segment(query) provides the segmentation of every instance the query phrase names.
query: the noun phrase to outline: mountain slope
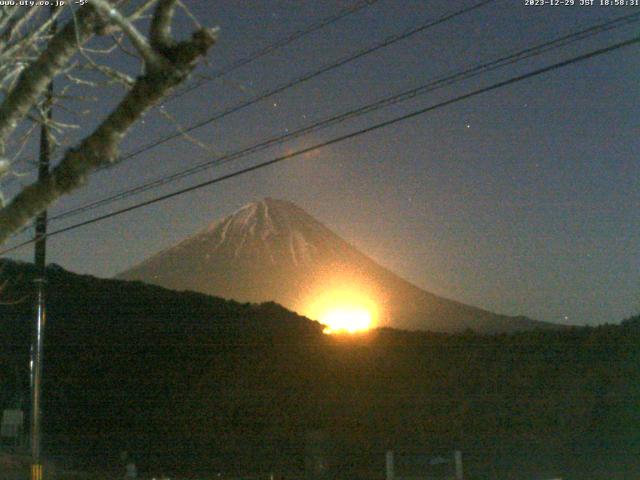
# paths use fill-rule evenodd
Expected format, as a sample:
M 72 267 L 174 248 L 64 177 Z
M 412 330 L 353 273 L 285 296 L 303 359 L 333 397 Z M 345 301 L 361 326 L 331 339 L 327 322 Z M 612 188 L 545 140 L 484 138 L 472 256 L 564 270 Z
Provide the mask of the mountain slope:
M 269 198 L 249 204 L 184 241 L 153 256 L 119 275 L 120 279 L 139 280 L 177 290 L 191 290 L 241 301 L 258 302 L 272 300 L 301 313 L 310 315 L 309 306 L 323 292 L 354 288 L 375 302 L 379 311 L 379 324 L 397 328 L 455 332 L 470 329 L 487 333 L 506 332 L 550 326 L 524 317 L 511 317 L 500 315 L 431 294 L 411 284 L 366 256 L 293 203 Z

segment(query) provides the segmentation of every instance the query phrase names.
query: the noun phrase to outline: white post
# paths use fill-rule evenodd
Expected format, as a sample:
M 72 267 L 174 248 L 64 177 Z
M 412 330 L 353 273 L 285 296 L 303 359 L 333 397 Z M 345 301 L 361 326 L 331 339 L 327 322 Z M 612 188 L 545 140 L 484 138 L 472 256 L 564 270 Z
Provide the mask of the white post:
M 456 480 L 463 480 L 463 471 L 462 456 L 462 452 L 458 450 L 457 449 L 454 453 L 455 467 L 455 476 Z
M 387 451 L 386 454 L 386 480 L 393 480 L 395 479 L 394 470 L 394 455 L 393 451 Z

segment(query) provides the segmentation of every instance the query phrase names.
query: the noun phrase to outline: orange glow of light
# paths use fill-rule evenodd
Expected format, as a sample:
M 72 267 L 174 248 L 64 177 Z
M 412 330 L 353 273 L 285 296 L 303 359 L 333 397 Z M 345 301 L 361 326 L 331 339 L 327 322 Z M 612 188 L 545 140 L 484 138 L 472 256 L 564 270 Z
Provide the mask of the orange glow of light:
M 338 333 L 356 333 L 366 331 L 370 329 L 372 325 L 372 316 L 370 312 L 364 308 L 347 306 L 328 310 L 325 314 L 322 315 L 319 321 L 326 326 L 323 332 L 329 334 Z
M 309 317 L 316 320 L 325 325 L 324 333 L 331 334 L 347 333 L 352 334 L 365 332 L 375 327 L 378 314 L 376 305 L 368 296 L 352 288 L 336 288 L 316 295 L 305 310 L 305 314 Z

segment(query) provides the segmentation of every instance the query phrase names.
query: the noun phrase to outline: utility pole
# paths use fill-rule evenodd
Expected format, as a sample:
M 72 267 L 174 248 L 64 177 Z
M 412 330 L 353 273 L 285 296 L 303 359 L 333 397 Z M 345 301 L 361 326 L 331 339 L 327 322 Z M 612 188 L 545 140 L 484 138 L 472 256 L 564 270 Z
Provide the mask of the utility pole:
M 386 480 L 395 480 L 394 456 L 394 452 L 390 450 L 386 452 Z
M 36 276 L 34 280 L 36 292 L 35 319 L 35 327 L 33 331 L 31 351 L 31 391 L 32 395 L 31 408 L 31 428 L 30 437 L 31 441 L 32 467 L 31 480 L 42 480 L 43 476 L 41 458 L 41 391 L 43 359 L 43 345 L 46 316 L 45 291 L 46 273 L 46 240 L 47 214 L 46 209 L 37 216 L 35 226 L 35 253 L 34 260 L 36 271 Z M 50 152 L 49 128 L 44 122 L 41 128 L 39 165 L 38 176 L 39 180 L 44 180 L 49 176 Z M 51 87 L 50 85 L 45 101 L 46 117 L 51 119 Z
M 31 350 L 31 428 L 30 432 L 31 460 L 31 480 L 43 480 L 43 468 L 41 454 L 41 422 L 42 406 L 41 401 L 44 331 L 46 319 L 45 289 L 46 275 L 46 247 L 47 211 L 45 210 L 36 217 L 35 226 L 35 252 L 34 259 L 36 274 L 34 282 L 36 287 L 35 326 L 33 330 Z M 40 149 L 38 169 L 38 181 L 46 181 L 50 174 L 50 165 L 51 149 L 50 128 L 48 123 L 52 118 L 53 85 L 51 81 L 48 86 L 42 106 L 44 117 L 40 132 Z M 55 33 L 56 26 L 54 21 L 50 27 L 51 34 Z M 50 12 L 52 16 L 54 8 L 52 5 Z
M 460 450 L 456 450 L 454 453 L 455 472 L 455 476 L 456 480 L 463 480 L 464 476 L 463 469 L 462 457 L 462 453 Z

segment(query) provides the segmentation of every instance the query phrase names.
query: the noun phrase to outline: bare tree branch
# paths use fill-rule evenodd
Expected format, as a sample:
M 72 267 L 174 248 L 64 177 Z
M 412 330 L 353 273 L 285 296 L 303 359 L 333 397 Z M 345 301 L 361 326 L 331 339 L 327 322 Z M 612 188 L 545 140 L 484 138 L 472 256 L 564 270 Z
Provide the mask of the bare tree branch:
M 84 7 L 79 10 L 77 22 L 71 21 L 59 32 L 53 37 L 36 61 L 23 70 L 15 86 L 9 93 L 0 107 L 0 156 L 4 156 L 5 145 L 8 137 L 16 127 L 18 123 L 38 101 L 50 82 L 64 67 L 78 50 L 79 46 L 90 38 L 98 24 L 99 18 L 95 11 L 91 8 Z
M 138 31 L 133 23 L 126 18 L 111 4 L 105 0 L 92 0 L 92 5 L 102 14 L 115 24 L 126 34 L 133 45 L 140 54 L 146 63 L 147 68 L 162 68 L 163 57 L 149 44 L 145 36 Z
M 102 123 L 75 148 L 69 149 L 49 177 L 38 181 L 26 187 L 10 201 L 6 207 L 0 209 L 0 243 L 61 196 L 83 185 L 89 174 L 97 169 L 117 162 L 119 144 L 132 125 L 149 109 L 156 104 L 174 87 L 186 79 L 200 58 L 204 57 L 216 40 L 217 29 L 201 29 L 196 31 L 190 40 L 175 42 L 171 37 L 171 20 L 176 0 L 160 0 L 152 18 L 149 43 L 129 20 L 118 12 L 114 13 L 115 7 L 104 0 L 92 0 L 92 4 L 106 21 L 113 22 L 124 32 L 136 47 L 145 61 L 144 73 L 136 79 L 133 85 L 121 101 Z M 34 64 L 25 69 L 16 85 L 0 108 L 0 141 L 4 141 L 14 128 L 16 123 L 27 115 L 28 111 L 37 101 L 50 79 L 59 72 L 100 24 L 100 19 L 93 9 L 81 8 L 75 23 L 71 22 L 58 34 L 52 38 L 46 49 Z M 152 54 L 144 51 L 151 48 Z
M 150 40 L 151 44 L 156 50 L 161 51 L 172 46 L 171 29 L 171 24 L 176 3 L 176 0 L 160 0 L 151 24 L 150 31 Z

